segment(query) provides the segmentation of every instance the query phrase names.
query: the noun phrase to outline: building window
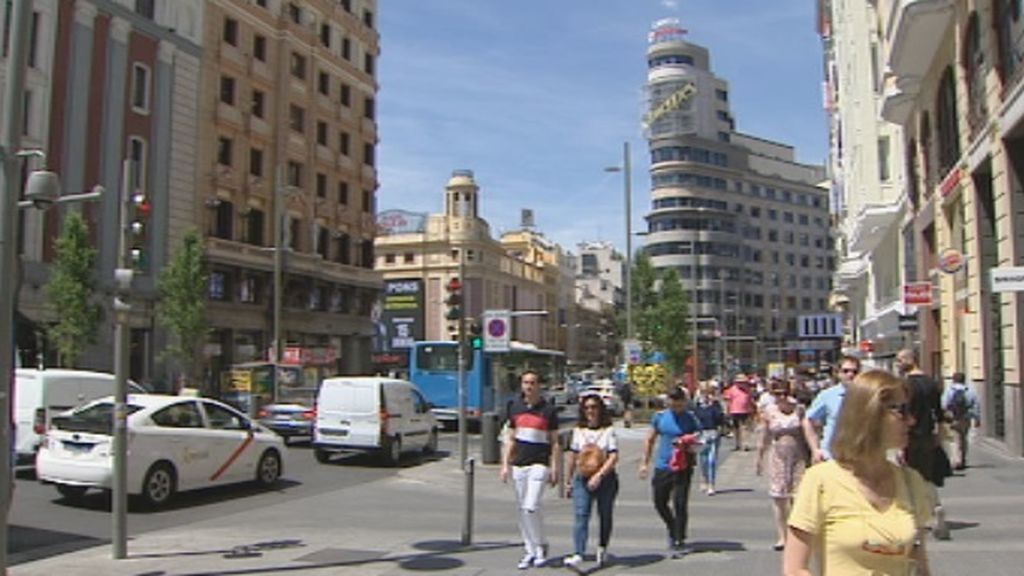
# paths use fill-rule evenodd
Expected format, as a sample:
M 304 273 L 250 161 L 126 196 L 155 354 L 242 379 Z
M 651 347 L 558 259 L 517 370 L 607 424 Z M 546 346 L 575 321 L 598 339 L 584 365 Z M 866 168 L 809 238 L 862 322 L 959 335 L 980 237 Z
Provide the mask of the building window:
M 328 259 L 329 251 L 329 231 L 325 228 L 319 227 L 317 237 L 317 246 L 316 251 L 324 260 Z
M 363 21 L 365 25 L 369 28 L 373 28 L 374 24 L 374 15 L 372 11 L 368 10 L 364 10 L 363 15 Z
M 37 48 L 39 37 L 38 38 L 40 14 L 34 11 L 31 16 L 30 24 L 28 50 L 27 61 L 27 66 L 31 68 L 36 68 L 38 52 Z M 7 39 L 6 33 L 3 39 Z M 4 48 L 6 52 L 6 41 Z
M 327 178 L 325 174 L 321 173 L 316 173 L 316 193 L 318 198 L 326 198 L 327 194 Z
M 321 94 L 326 96 L 329 95 L 330 89 L 330 78 L 327 72 L 318 72 L 318 92 Z
M 917 161 L 916 157 L 918 152 L 916 140 L 912 138 L 908 141 L 906 152 L 906 174 L 908 195 L 908 199 L 912 208 L 916 209 L 919 202 L 919 187 L 917 165 Z
M 988 114 L 986 101 L 985 84 L 983 80 L 984 68 L 984 55 L 977 12 L 972 12 L 967 25 L 963 47 L 962 64 L 964 68 L 966 78 L 968 105 L 968 124 L 972 137 L 983 127 Z
M 301 250 L 302 226 L 300 219 L 296 218 L 289 218 L 289 246 L 293 251 L 298 252 Z
M 373 213 L 373 195 L 372 191 L 367 190 L 363 190 L 362 197 L 362 211 L 368 213 Z
M 346 11 L 351 13 L 352 9 L 351 0 L 340 0 L 340 3 L 342 6 Z
M 233 46 L 237 46 L 238 38 L 238 21 L 231 18 L 225 18 L 223 25 L 223 31 L 222 38 L 225 43 Z
M 715 89 L 715 96 L 718 100 L 728 102 L 728 91 L 720 89 Z
M 926 197 L 930 197 L 935 184 L 935 175 L 934 164 L 932 154 L 932 137 L 930 119 L 930 114 L 926 111 L 921 114 L 919 129 L 919 142 L 922 164 L 922 168 L 925 192 Z
M 414 263 L 415 257 L 414 258 L 414 253 L 408 252 L 403 254 L 403 263 L 409 264 Z
M 249 169 L 249 175 L 260 177 L 263 176 L 263 150 L 256 148 L 250 148 Z
M 135 12 L 144 17 L 152 20 L 155 15 L 155 0 L 135 0 Z
M 342 43 L 341 54 L 342 58 L 346 60 L 351 60 L 351 43 L 350 39 L 346 37 L 342 39 Z
M 327 146 L 327 137 L 328 127 L 326 122 L 321 121 L 317 121 L 316 128 L 316 139 L 318 144 L 323 146 Z
M 286 166 L 286 171 L 287 181 L 290 186 L 302 187 L 303 165 L 300 163 L 289 159 Z
M 883 136 L 878 139 L 878 153 L 879 179 L 883 182 L 888 182 L 891 176 L 890 171 L 889 157 L 890 155 L 890 140 L 888 136 Z
M 256 209 L 250 209 L 245 218 L 245 236 L 244 240 L 248 243 L 259 246 L 262 246 L 264 242 L 264 237 L 265 217 L 264 212 Z
M 339 134 L 339 152 L 345 156 L 349 156 L 350 152 L 350 137 L 347 132 L 341 131 Z
M 288 15 L 291 21 L 295 24 L 301 24 L 302 18 L 302 10 L 297 4 L 293 2 L 288 2 Z
M 225 301 L 228 297 L 228 279 L 227 274 L 221 271 L 215 270 L 210 273 L 208 285 L 208 296 L 211 300 L 220 301 Z
M 363 163 L 368 166 L 375 166 L 375 146 L 371 143 L 364 143 L 363 156 Z
M 364 56 L 364 71 L 368 74 L 372 76 L 374 74 L 375 66 L 375 58 L 373 54 L 367 53 Z
M 150 104 L 150 76 L 148 67 L 138 63 L 134 63 L 132 68 L 131 93 L 131 103 L 132 109 L 136 112 L 145 114 L 149 112 Z
M 292 76 L 304 80 L 306 77 L 306 58 L 302 55 L 292 51 L 290 58 L 290 69 Z
M 393 253 L 388 253 L 384 255 L 384 258 L 385 264 L 394 264 L 396 260 L 396 255 Z
M 129 137 L 128 148 L 128 156 L 130 163 L 130 169 L 129 182 L 132 190 L 145 191 L 145 187 L 147 182 L 147 157 L 146 142 L 142 138 L 135 136 Z
M 938 150 L 938 167 L 942 178 L 952 168 L 959 158 L 960 151 L 954 70 L 952 66 L 947 66 L 940 80 L 935 108 L 937 119 L 936 126 Z
M 364 239 L 361 243 L 361 260 L 360 265 L 364 268 L 372 269 L 374 265 L 374 242 L 370 239 Z
M 266 39 L 263 35 L 256 34 L 253 38 L 253 56 L 257 61 L 266 62 Z
M 341 264 L 347 265 L 351 264 L 351 237 L 345 233 L 341 233 L 338 237 L 336 241 L 335 257 L 337 262 Z
M 233 240 L 233 228 L 234 210 L 231 202 L 222 200 L 215 201 L 214 212 L 214 225 L 213 236 L 228 240 Z
M 304 109 L 296 105 L 292 104 L 289 111 L 289 126 L 294 131 L 302 133 L 304 132 Z
M 326 23 L 321 23 L 320 28 L 320 42 L 323 47 L 329 48 L 331 43 L 331 32 L 330 25 Z
M 238 301 L 244 303 L 259 303 L 259 285 L 258 280 L 255 276 L 249 275 L 244 275 L 240 282 L 239 286 Z
M 373 97 L 366 97 L 364 100 L 364 117 L 371 119 L 371 120 L 375 118 L 375 101 Z
M 234 105 L 235 101 L 235 79 L 223 75 L 220 80 L 220 102 L 230 105 Z
M 252 115 L 258 118 L 264 118 L 265 104 L 265 94 L 261 91 L 257 90 L 253 90 L 252 94 L 251 111 Z
M 218 145 L 217 160 L 218 164 L 225 166 L 232 166 L 232 153 L 233 143 L 232 139 L 225 137 L 220 137 L 218 140 Z
M 344 181 L 340 181 L 337 186 L 338 194 L 338 203 L 343 206 L 347 206 L 349 202 L 349 190 L 348 183 Z
M 345 83 L 340 83 L 340 94 L 339 99 L 341 104 L 346 107 L 351 107 L 351 89 L 349 85 Z

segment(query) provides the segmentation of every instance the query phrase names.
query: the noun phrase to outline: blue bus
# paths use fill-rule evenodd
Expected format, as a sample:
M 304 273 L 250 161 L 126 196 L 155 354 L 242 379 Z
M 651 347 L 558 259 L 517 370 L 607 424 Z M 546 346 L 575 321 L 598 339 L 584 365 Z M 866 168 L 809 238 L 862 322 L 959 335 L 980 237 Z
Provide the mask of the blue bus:
M 529 369 L 538 373 L 543 387 L 562 385 L 565 377 L 565 358 L 563 352 L 540 349 L 532 345 L 513 342 L 509 352 L 493 353 L 477 348 L 467 348 L 466 382 L 467 388 L 466 413 L 468 420 L 478 422 L 482 413 L 496 410 L 502 412 L 506 403 L 520 391 L 519 377 L 522 372 Z M 409 368 L 409 379 L 418 386 L 432 405 L 437 418 L 446 424 L 454 424 L 458 418 L 458 343 L 453 341 L 423 341 L 414 343 L 410 351 Z

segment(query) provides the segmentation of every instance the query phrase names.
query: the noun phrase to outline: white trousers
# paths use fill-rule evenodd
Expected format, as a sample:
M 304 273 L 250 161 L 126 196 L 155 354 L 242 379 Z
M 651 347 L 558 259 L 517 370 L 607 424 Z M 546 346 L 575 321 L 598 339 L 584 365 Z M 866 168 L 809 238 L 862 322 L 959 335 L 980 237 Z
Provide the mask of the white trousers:
M 541 506 L 544 489 L 549 477 L 549 468 L 541 464 L 535 464 L 528 466 L 513 466 L 513 477 L 519 511 L 519 525 L 525 548 L 527 554 L 534 557 L 543 556 L 547 541 L 544 534 Z

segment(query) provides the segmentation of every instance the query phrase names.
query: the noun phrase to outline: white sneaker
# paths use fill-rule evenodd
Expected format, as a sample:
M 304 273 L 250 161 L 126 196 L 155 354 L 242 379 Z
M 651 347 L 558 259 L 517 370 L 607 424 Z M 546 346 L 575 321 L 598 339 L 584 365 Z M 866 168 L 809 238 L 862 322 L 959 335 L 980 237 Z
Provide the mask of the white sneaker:
M 602 547 L 598 547 L 596 554 L 596 563 L 598 567 L 603 567 L 607 563 L 608 559 L 608 554 L 606 548 Z
M 534 556 L 528 553 L 526 553 L 516 566 L 520 570 L 524 570 L 530 568 L 533 564 L 534 560 Z
M 563 561 L 563 565 L 570 568 L 576 568 L 582 563 L 583 559 L 581 555 L 577 554 L 573 554 L 566 557 Z

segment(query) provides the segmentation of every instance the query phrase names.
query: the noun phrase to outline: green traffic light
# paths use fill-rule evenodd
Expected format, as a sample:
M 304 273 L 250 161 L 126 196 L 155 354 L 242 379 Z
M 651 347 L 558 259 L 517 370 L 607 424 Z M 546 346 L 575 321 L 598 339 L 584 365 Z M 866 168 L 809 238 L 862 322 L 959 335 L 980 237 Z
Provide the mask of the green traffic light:
M 471 338 L 471 345 L 472 349 L 477 350 L 483 348 L 483 338 L 478 336 Z

